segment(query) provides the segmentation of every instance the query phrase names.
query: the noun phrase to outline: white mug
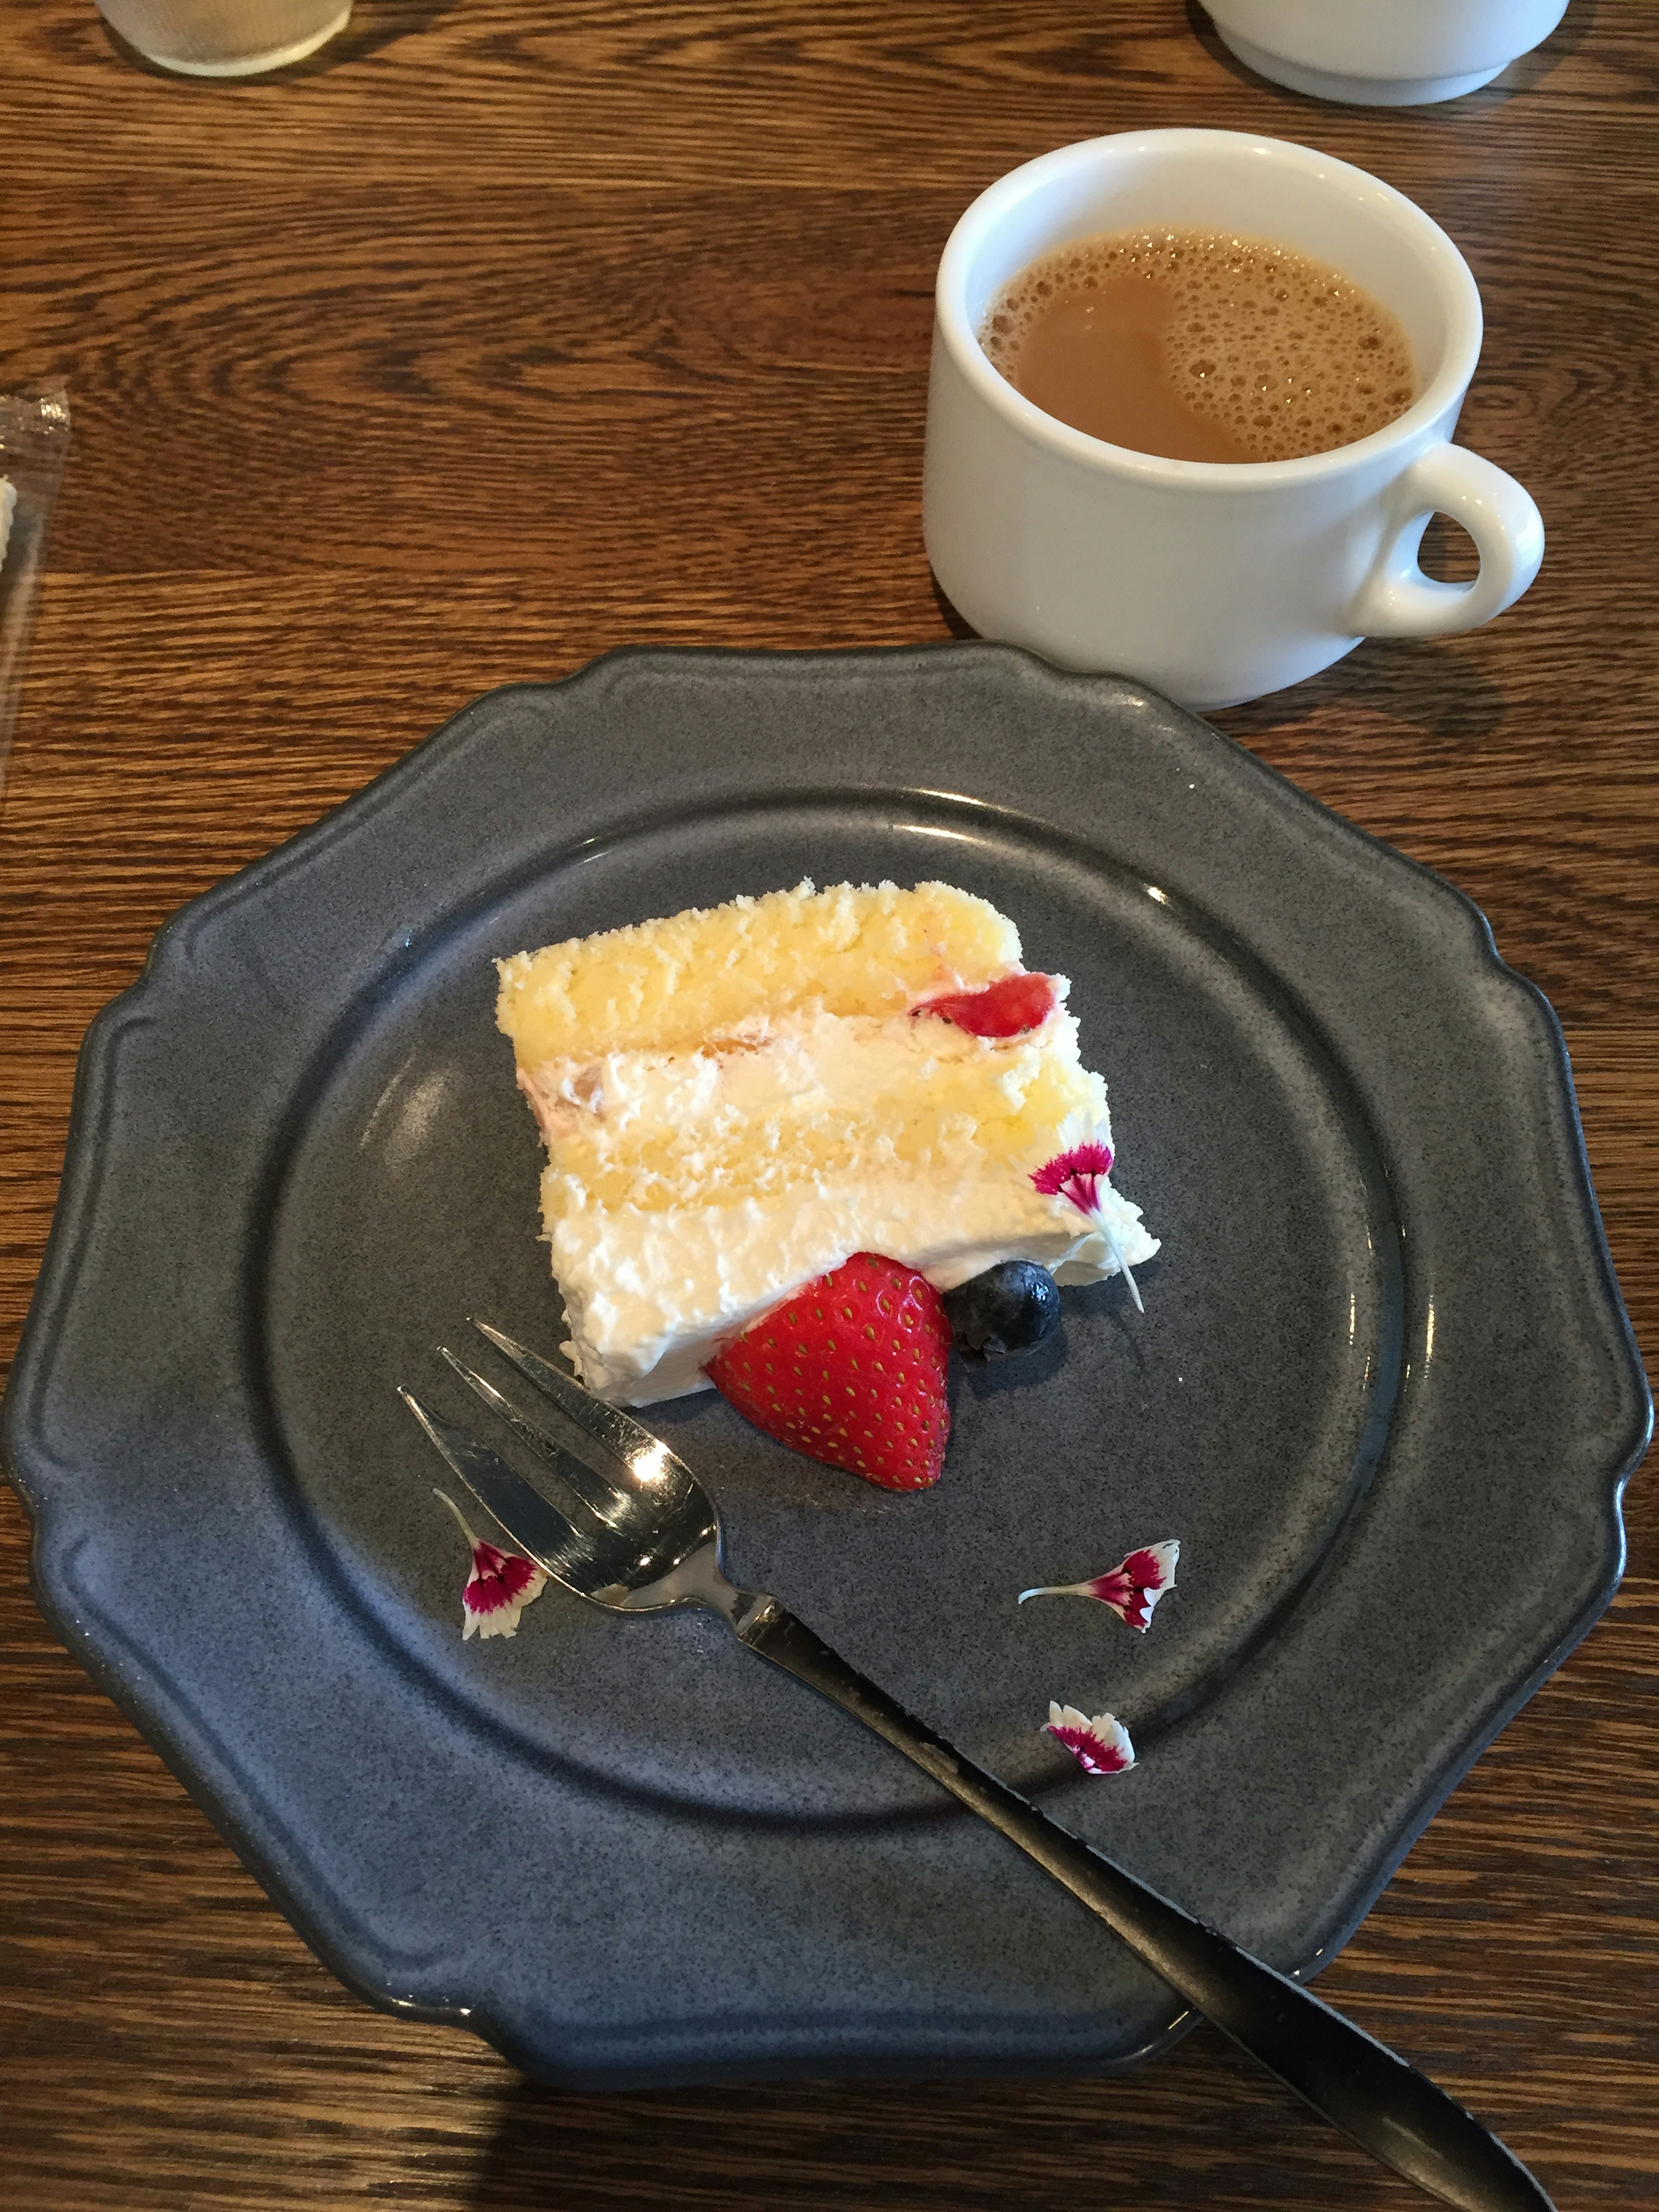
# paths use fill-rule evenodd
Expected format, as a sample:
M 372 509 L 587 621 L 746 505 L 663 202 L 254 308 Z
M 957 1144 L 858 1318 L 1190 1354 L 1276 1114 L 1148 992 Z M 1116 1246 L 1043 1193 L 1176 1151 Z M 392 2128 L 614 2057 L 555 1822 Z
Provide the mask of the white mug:
M 1231 51 L 1258 73 L 1294 89 L 1334 101 L 1375 105 L 1425 104 L 1459 96 L 1487 83 L 1514 59 L 1534 48 L 1554 30 L 1565 11 L 1567 0 L 1206 0 L 1217 33 Z
M 1538 572 L 1543 525 L 1531 497 L 1502 470 L 1449 441 L 1480 349 L 1483 319 L 1474 280 L 1450 240 L 1411 201 L 1365 173 L 1317 152 L 1275 140 L 1223 131 L 1169 130 L 1099 138 L 1050 153 L 1003 178 L 975 201 L 954 229 L 939 264 L 924 471 L 924 534 L 937 581 L 963 618 L 984 636 L 1028 647 L 1065 668 L 1131 675 L 1198 708 L 1234 704 L 1304 679 L 1371 637 L 1438 636 L 1474 629 L 1512 604 Z M 993 298 L 1007 280 L 1053 247 L 1115 230 L 1188 226 L 1273 240 L 1336 267 L 1400 318 L 1413 351 L 1420 396 L 1396 421 L 1350 446 L 1297 459 L 1247 464 L 1189 462 L 1147 455 L 1097 440 L 1044 413 L 999 374 L 976 337 Z M 1431 580 L 1416 562 L 1424 527 L 1437 510 L 1465 528 L 1480 556 L 1478 576 L 1464 586 Z

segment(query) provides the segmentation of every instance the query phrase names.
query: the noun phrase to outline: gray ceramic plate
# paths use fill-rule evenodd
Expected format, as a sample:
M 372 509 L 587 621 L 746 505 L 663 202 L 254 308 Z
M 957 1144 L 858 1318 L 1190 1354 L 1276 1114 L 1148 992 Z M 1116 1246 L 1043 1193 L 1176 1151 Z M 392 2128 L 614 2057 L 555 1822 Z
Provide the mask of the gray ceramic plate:
M 538 1144 L 492 1021 L 494 954 L 799 880 L 946 878 L 989 896 L 1018 921 L 1030 964 L 1069 973 L 1090 1060 L 1109 1075 L 1124 1187 L 1166 1242 L 1136 1316 L 1113 1286 L 1067 1295 L 1064 1340 L 1029 1361 L 958 1376 L 951 1466 L 936 1492 L 896 1498 L 783 1452 L 710 1395 L 655 1409 L 657 1423 L 720 1497 L 740 1580 L 775 1592 L 893 1692 L 1169 1893 L 1282 1966 L 1310 1972 L 1343 1941 L 1443 1793 L 1607 1602 L 1621 1563 L 1618 1489 L 1644 1443 L 1650 1408 L 1596 1219 L 1557 1026 L 1460 894 L 1328 813 L 1213 730 L 1139 690 L 983 645 L 816 656 L 624 652 L 562 684 L 480 700 L 329 820 L 182 911 L 85 1045 L 58 1214 L 6 1408 L 11 1468 L 37 1520 L 37 1586 L 50 1616 L 333 1967 L 375 2002 L 472 2026 L 538 2076 L 610 2086 L 794 2071 L 1057 2072 L 1126 2066 L 1184 2026 L 1176 2002 L 1035 1873 L 876 1741 L 695 1615 L 624 1623 L 549 1591 L 511 1643 L 460 1642 L 459 1540 L 430 1491 L 440 1469 L 393 1395 L 402 1381 L 469 1419 L 430 1348 L 477 1311 L 546 1346 L 560 1334 L 535 1218 Z M 1014 1601 L 1170 1534 L 1183 1542 L 1179 1587 L 1141 1639 L 1096 1606 Z M 1143 1754 L 1129 1777 L 1089 1783 L 1037 1733 L 1053 1697 L 1126 1717 Z

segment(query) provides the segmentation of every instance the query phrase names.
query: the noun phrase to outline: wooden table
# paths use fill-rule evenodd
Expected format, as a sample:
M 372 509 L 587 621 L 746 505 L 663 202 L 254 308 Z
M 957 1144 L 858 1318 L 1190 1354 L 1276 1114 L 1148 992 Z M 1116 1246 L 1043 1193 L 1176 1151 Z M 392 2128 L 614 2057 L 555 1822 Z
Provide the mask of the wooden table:
M 1285 94 L 1237 69 L 1183 0 L 363 0 L 345 37 L 285 79 L 238 86 L 168 80 L 119 52 L 85 0 L 19 0 L 0 17 L 5 157 L 0 389 L 66 377 L 76 425 L 8 781 L 0 856 L 0 1036 L 5 1105 L 0 1340 L 14 1345 L 52 1211 L 78 1037 L 176 905 L 313 819 L 486 687 L 564 674 L 625 640 L 814 647 L 945 635 L 918 529 L 932 272 L 952 221 L 984 183 L 1046 148 L 1130 126 L 1204 123 L 1311 142 L 1405 189 L 1459 240 L 1485 292 L 1488 338 L 1462 434 L 1535 492 L 1551 533 L 1543 574 L 1519 609 L 1447 644 L 1364 647 L 1318 681 L 1217 719 L 1322 800 L 1465 887 L 1565 1023 L 1608 1237 L 1638 1334 L 1659 1341 L 1655 988 L 1655 359 L 1659 351 L 1659 24 L 1649 0 L 1574 0 L 1562 31 L 1490 88 L 1440 110 L 1349 111 Z M 398 2024 L 350 1998 L 313 1959 L 149 1751 L 65 1656 L 29 1600 L 26 1518 L 7 1490 L 0 1517 L 0 2202 L 44 2212 L 280 2207 L 904 2207 L 920 2212 L 1103 2204 L 1388 2207 L 1420 2201 L 1287 2101 L 1208 2030 L 1135 2079 L 1096 2084 L 759 2087 L 610 2098 L 534 2091 L 465 2033 Z M 1631 1569 L 1610 1613 L 1457 1790 L 1321 1989 L 1487 2115 L 1568 2209 L 1659 2199 L 1659 1509 L 1640 1480 L 1630 1493 Z

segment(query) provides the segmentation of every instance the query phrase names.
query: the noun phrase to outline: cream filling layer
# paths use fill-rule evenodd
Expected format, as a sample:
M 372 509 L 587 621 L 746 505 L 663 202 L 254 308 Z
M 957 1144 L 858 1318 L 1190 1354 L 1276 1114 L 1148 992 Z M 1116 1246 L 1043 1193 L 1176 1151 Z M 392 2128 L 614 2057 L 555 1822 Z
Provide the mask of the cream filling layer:
M 1052 1267 L 1061 1284 L 1096 1281 L 1116 1271 L 1106 1238 L 1065 1199 L 1038 1194 L 1030 1174 L 1046 1159 L 1089 1138 L 1109 1139 L 1104 1085 L 1079 1066 L 1075 1020 L 1058 1008 L 1039 1031 L 1006 1040 L 979 1040 L 941 1020 L 799 1014 L 747 1025 L 740 1036 L 689 1053 L 623 1052 L 586 1063 L 550 1063 L 519 1077 L 550 1142 L 543 1210 L 576 1360 L 586 1387 L 614 1402 L 642 1405 L 706 1387 L 705 1362 L 761 1315 L 862 1249 L 886 1254 L 948 1290 L 1002 1259 L 1029 1258 Z M 1124 1259 L 1133 1267 L 1158 1251 L 1134 1206 L 1107 1188 L 1102 1202 Z
M 702 1369 L 718 1349 L 775 1304 L 862 1249 L 883 1254 L 922 1272 L 939 1290 L 949 1289 L 1002 1260 L 1025 1257 L 1050 1267 L 1061 1284 L 1091 1283 L 1116 1271 L 1104 1237 L 1064 1200 L 1041 1198 L 1024 1178 L 908 1173 L 845 1189 L 822 1188 L 778 1199 L 645 1213 L 631 1208 L 562 1215 L 552 1232 L 553 1267 L 565 1300 L 573 1352 L 586 1388 L 616 1404 L 642 1405 L 708 1387 Z M 1151 1259 L 1160 1248 L 1141 1225 L 1140 1211 L 1112 1190 L 1102 1200 L 1125 1258 L 1132 1267 Z

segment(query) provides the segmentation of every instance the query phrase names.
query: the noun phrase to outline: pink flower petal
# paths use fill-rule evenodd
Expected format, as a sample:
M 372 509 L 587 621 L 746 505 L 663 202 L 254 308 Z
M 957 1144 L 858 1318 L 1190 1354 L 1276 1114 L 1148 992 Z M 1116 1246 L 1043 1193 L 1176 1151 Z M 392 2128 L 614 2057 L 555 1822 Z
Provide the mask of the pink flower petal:
M 453 1515 L 472 1549 L 471 1571 L 462 1593 L 465 1640 L 477 1633 L 483 1638 L 515 1635 L 522 1609 L 541 1594 L 549 1578 L 544 1570 L 531 1559 L 506 1551 L 475 1534 L 453 1499 L 441 1491 L 434 1491 Z
M 1109 1712 L 1089 1717 L 1075 1708 L 1050 1702 L 1049 1717 L 1042 1732 L 1048 1733 L 1073 1754 L 1087 1774 L 1101 1776 L 1125 1771 L 1135 1765 L 1135 1754 L 1126 1728 Z
M 1181 1546 L 1172 1540 L 1133 1550 L 1118 1565 L 1097 1576 L 1071 1585 L 1038 1587 L 1021 1593 L 1018 1602 L 1045 1595 L 1079 1595 L 1106 1604 L 1133 1628 L 1146 1632 L 1158 1599 L 1172 1586 Z
M 1124 1278 L 1137 1310 L 1145 1311 L 1139 1291 L 1115 1233 L 1103 1212 L 1099 1185 L 1111 1172 L 1115 1158 L 1111 1146 L 1103 1140 L 1090 1140 L 1055 1157 L 1030 1176 L 1031 1182 L 1041 1195 L 1062 1197 L 1092 1222 L 1105 1242 L 1115 1267 Z
M 474 1545 L 472 1572 L 463 1590 L 464 1640 L 476 1631 L 484 1637 L 515 1634 L 523 1607 L 539 1595 L 547 1580 L 545 1571 L 522 1556 L 507 1553 L 482 1539 Z

